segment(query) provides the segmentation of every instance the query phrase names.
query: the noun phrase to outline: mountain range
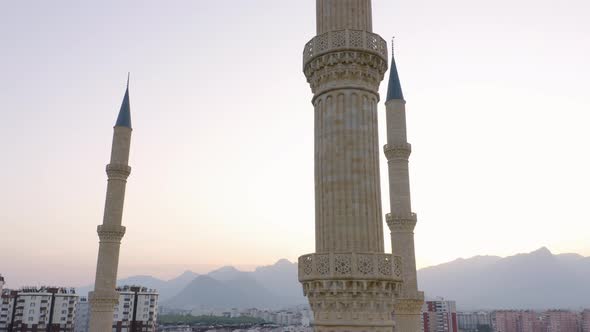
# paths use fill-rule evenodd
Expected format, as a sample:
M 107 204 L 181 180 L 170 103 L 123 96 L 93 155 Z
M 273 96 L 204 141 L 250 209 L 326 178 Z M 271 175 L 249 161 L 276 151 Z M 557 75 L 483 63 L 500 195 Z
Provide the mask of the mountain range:
M 464 310 L 487 309 L 534 309 L 590 307 L 590 258 L 575 254 L 564 254 L 554 255 L 545 247 L 529 253 L 516 255 L 503 258 L 498 256 L 477 256 L 466 259 L 459 259 L 446 263 L 418 270 L 419 284 L 427 298 L 443 297 L 449 300 L 455 300 L 459 309 Z M 160 296 L 160 303 L 164 306 L 181 309 L 246 307 L 273 308 L 304 304 L 306 300 L 302 294 L 301 287 L 297 280 L 297 264 L 283 259 L 272 265 L 259 267 L 251 272 L 240 271 L 230 266 L 223 267 L 205 275 L 201 275 L 188 271 L 173 279 L 167 281 L 148 276 L 135 276 L 119 280 L 118 285 L 131 284 L 140 285 L 159 290 Z M 92 287 L 85 287 L 78 290 L 81 295 L 87 293 Z
M 590 307 L 590 258 L 575 254 L 562 254 L 554 255 L 544 247 L 530 253 L 511 256 L 503 258 L 496 256 L 478 256 L 467 259 L 458 259 L 448 263 L 422 269 L 418 273 L 419 283 L 426 296 L 440 296 L 457 301 L 458 308 L 471 309 L 541 309 Z

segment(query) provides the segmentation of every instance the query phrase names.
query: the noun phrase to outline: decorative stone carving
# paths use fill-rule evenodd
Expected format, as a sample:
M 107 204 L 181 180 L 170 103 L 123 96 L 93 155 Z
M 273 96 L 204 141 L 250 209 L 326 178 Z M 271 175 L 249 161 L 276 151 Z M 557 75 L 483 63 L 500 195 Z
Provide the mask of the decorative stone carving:
M 378 35 L 367 31 L 346 29 L 342 30 L 330 31 L 317 36 L 310 40 L 305 46 L 303 54 L 303 64 L 304 68 L 314 57 L 327 53 L 339 51 L 344 49 L 349 50 L 357 50 L 366 53 L 374 54 L 382 58 L 387 62 L 388 52 L 387 43 Z
M 395 314 L 414 314 L 417 312 L 419 313 L 424 302 L 423 292 L 419 292 L 418 297 L 410 299 L 408 298 L 398 298 L 394 304 Z
M 387 68 L 387 60 L 373 54 L 349 50 L 344 50 L 321 55 L 313 59 L 304 69 L 305 75 L 315 97 L 319 96 L 323 93 L 336 89 L 349 88 L 367 91 L 376 94 L 380 83 Z
M 401 276 L 402 262 L 401 257 L 389 254 L 379 253 L 325 253 L 320 254 L 310 254 L 299 257 L 299 280 L 302 282 L 309 281 L 356 278 L 364 280 L 381 280 L 391 282 L 395 284 L 401 283 Z
M 399 159 L 403 159 L 403 160 L 407 161 L 411 153 L 411 144 L 407 143 L 401 143 L 399 144 L 388 144 L 384 145 L 384 152 L 386 157 L 388 161 Z
M 399 292 L 399 285 L 396 281 L 390 280 L 336 279 L 332 280 L 303 282 L 303 286 L 314 314 L 314 331 L 330 331 L 339 326 L 348 326 L 347 331 L 366 331 L 367 321 L 371 326 L 371 331 L 386 331 L 390 332 L 393 325 L 392 313 L 394 309 L 394 298 Z
M 314 38 L 306 44 L 304 51 L 303 70 L 314 93 L 315 97 L 325 92 L 335 89 L 348 87 L 368 91 L 376 94 L 380 83 L 387 68 L 387 51 L 386 42 L 377 35 L 366 31 L 354 30 L 339 30 L 325 33 Z
M 119 243 L 123 237 L 125 233 L 126 228 L 124 226 L 103 224 L 97 226 L 97 232 L 99 236 L 100 242 L 112 242 Z
M 415 213 L 411 213 L 410 216 L 406 217 L 393 216 L 390 214 L 386 214 L 386 221 L 389 227 L 392 232 L 413 232 L 417 222 L 417 216 Z

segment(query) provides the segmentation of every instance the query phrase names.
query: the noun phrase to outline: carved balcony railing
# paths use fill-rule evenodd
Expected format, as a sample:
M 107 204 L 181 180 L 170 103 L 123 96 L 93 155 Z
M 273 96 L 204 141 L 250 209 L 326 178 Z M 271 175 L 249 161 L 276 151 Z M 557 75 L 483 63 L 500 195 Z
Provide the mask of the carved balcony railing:
M 377 253 L 315 253 L 299 257 L 298 267 L 299 269 L 299 282 L 318 280 L 344 280 L 348 279 L 367 280 L 373 280 L 402 281 L 402 264 L 401 257 L 389 254 Z
M 370 32 L 359 30 L 348 30 L 343 30 L 331 31 L 317 36 L 310 40 L 305 46 L 303 54 L 303 68 L 313 58 L 326 53 L 343 50 L 357 50 L 372 53 L 381 57 L 387 62 L 388 56 L 387 43 L 378 35 Z

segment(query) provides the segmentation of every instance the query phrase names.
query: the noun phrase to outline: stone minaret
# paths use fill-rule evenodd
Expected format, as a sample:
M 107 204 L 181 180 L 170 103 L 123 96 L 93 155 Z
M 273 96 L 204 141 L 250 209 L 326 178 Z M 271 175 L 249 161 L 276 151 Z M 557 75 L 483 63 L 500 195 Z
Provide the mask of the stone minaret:
M 413 332 L 420 331 L 420 312 L 424 299 L 423 293 L 418 291 L 416 269 L 413 231 L 416 224 L 416 214 L 412 213 L 411 207 L 408 162 L 411 151 L 411 145 L 407 142 L 406 125 L 405 101 L 403 95 L 394 57 L 392 52 L 390 75 L 386 104 L 387 144 L 383 147 L 388 163 L 390 199 L 390 205 L 391 213 L 386 215 L 386 220 L 391 232 L 392 253 L 402 257 L 403 267 L 403 284 L 401 297 L 396 300 L 395 311 L 396 331 L 405 332 Z
M 387 68 L 387 44 L 379 35 L 372 33 L 371 0 L 317 0 L 317 36 L 306 44 L 303 55 L 303 70 L 312 90 L 315 120 L 315 219 L 316 253 L 305 255 L 299 258 L 299 278 L 314 314 L 316 331 L 391 331 L 394 324 L 392 317 L 394 298 L 401 289 L 401 258 L 384 253 L 384 242 L 380 187 L 378 130 L 377 121 L 378 89 Z
M 122 225 L 122 219 L 126 182 L 131 170 L 128 164 L 131 134 L 132 130 L 131 125 L 129 95 L 129 80 L 127 88 L 114 129 L 110 163 L 106 167 L 106 172 L 108 176 L 108 181 L 103 224 L 98 226 L 97 231 L 100 240 L 94 291 L 88 296 L 91 308 L 89 330 L 91 332 L 104 332 L 112 330 L 114 306 L 118 303 L 119 293 L 115 291 L 121 240 L 126 230 Z

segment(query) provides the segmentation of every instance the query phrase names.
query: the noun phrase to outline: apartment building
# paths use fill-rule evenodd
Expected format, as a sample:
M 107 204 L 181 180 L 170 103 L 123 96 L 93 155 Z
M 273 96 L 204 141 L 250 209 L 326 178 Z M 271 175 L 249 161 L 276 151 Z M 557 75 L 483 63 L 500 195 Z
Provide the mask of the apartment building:
M 75 290 L 61 287 L 25 287 L 17 291 L 11 290 L 3 290 L 0 305 L 0 331 L 7 332 L 17 331 L 21 332 L 34 331 L 69 332 L 73 332 L 76 305 L 79 297 L 75 294 Z
M 119 303 L 115 306 L 113 326 L 113 332 L 155 332 L 157 327 L 156 323 L 158 310 L 158 293 L 154 290 L 139 286 L 123 286 L 116 289 L 119 293 Z
M 422 331 L 427 332 L 458 332 L 457 314 L 455 301 L 446 301 L 443 299 L 433 301 L 426 301 L 422 308 Z

